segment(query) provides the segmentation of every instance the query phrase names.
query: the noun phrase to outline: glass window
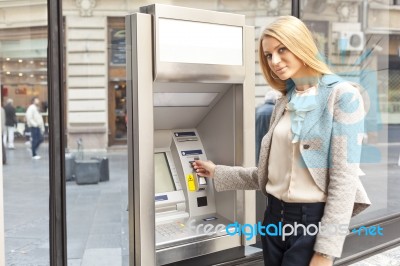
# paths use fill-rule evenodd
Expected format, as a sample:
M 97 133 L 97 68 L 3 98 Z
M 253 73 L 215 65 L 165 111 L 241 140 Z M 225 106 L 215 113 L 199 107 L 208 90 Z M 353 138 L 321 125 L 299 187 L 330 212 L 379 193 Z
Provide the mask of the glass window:
M 398 196 L 400 188 L 397 181 L 399 173 L 398 168 L 400 151 L 399 144 L 399 116 L 400 110 L 398 101 L 400 93 L 399 72 L 400 61 L 399 52 L 400 43 L 398 35 L 389 30 L 395 27 L 392 20 L 387 19 L 396 11 L 390 9 L 391 1 L 367 1 L 355 3 L 345 2 L 337 2 L 328 4 L 329 1 L 323 1 L 316 5 L 311 5 L 310 1 L 305 1 L 300 18 L 309 25 L 320 47 L 321 56 L 327 61 L 333 71 L 346 79 L 359 83 L 363 88 L 362 93 L 366 109 L 365 126 L 361 167 L 365 175 L 359 178 L 365 187 L 372 204 L 367 210 L 352 219 L 353 226 L 400 212 Z
M 0 10 L 4 15 L 0 19 L 0 78 L 2 111 L 4 115 L 2 119 L 2 153 L 3 157 L 2 176 L 2 182 L 4 197 L 0 196 L 4 209 L 5 256 L 0 258 L 6 261 L 0 263 L 6 265 L 49 265 L 49 176 L 48 135 L 48 114 L 47 105 L 48 95 L 47 72 L 47 2 L 24 1 L 22 5 L 16 2 L 2 1 L 0 5 Z M 36 114 L 33 125 L 33 114 Z M 36 97 L 36 102 L 31 101 Z
M 128 198 L 128 168 L 126 138 L 126 63 L 125 36 L 125 15 L 138 11 L 139 7 L 148 4 L 129 1 L 117 6 L 113 1 L 102 1 L 90 6 L 84 5 L 85 1 L 63 1 L 63 11 L 65 26 L 65 56 L 67 123 L 67 173 L 67 181 L 68 259 L 70 263 L 96 261 L 100 258 L 113 260 L 113 265 L 128 265 L 128 214 L 127 210 Z M 246 15 L 246 24 L 256 26 L 256 36 L 258 36 L 262 27 L 279 15 L 288 15 L 291 11 L 290 1 L 216 1 L 211 2 L 179 1 L 173 4 L 181 6 L 242 14 Z M 91 169 L 97 167 L 91 158 L 108 158 L 109 181 L 98 180 Z M 262 77 L 256 61 L 256 76 L 257 84 L 256 93 L 258 104 L 263 102 L 265 92 L 269 89 Z M 262 215 L 265 203 L 264 197 L 259 195 L 261 207 L 257 207 Z M 86 173 L 87 180 L 81 181 L 82 173 Z M 170 4 L 168 1 L 158 1 L 162 3 Z M 89 171 L 92 177 L 88 179 Z

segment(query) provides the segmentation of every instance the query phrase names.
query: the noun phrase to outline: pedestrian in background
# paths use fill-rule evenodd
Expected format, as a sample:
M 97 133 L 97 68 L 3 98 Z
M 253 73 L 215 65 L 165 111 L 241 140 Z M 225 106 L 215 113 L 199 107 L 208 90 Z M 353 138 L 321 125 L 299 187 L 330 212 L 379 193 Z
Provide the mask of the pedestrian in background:
M 256 108 L 255 121 L 256 119 L 256 163 L 258 164 L 260 149 L 262 139 L 268 131 L 270 123 L 271 116 L 275 105 L 276 100 L 279 94 L 274 90 L 270 90 L 265 94 L 264 103 Z
M 5 123 L 6 128 L 5 128 L 3 136 L 3 142 L 5 146 L 6 146 L 10 149 L 14 149 L 14 140 L 15 128 L 17 124 L 16 111 L 15 107 L 13 105 L 13 99 L 9 98 L 8 100 L 7 98 L 7 103 L 4 107 L 5 114 L 6 118 Z M 7 142 L 8 140 L 8 144 L 7 146 Z
M 258 167 L 248 167 L 216 165 L 210 161 L 196 160 L 193 165 L 199 175 L 213 178 L 216 191 L 260 189 L 269 200 L 264 216 L 263 226 L 290 226 L 294 229 L 284 238 L 280 235 L 269 234 L 266 230 L 261 236 L 265 266 L 332 266 L 335 258 L 341 256 L 351 217 L 366 209 L 371 204 L 359 177 L 363 173 L 359 167 L 365 114 L 362 98 L 358 88 L 333 73 L 322 60 L 310 31 L 302 21 L 292 16 L 281 16 L 262 31 L 259 44 L 259 60 L 261 69 L 266 80 L 270 86 L 283 94 L 277 101 L 271 119 L 271 125 L 261 144 Z M 312 226 L 313 233 L 308 233 L 308 226 Z M 336 230 L 322 230 L 324 227 Z
M 28 108 L 26 112 L 26 121 L 31 133 L 31 140 L 32 159 L 40 159 L 41 157 L 37 154 L 37 150 L 44 139 L 43 135 L 44 133 L 44 123 L 42 115 L 40 113 L 40 101 L 38 97 L 34 97 L 32 100 L 31 104 Z
M 5 111 L 3 107 L 1 107 L 1 126 L 3 136 L 6 129 L 5 123 L 6 117 Z M 5 164 L 6 164 L 6 157 L 5 146 L 4 139 L 3 137 L 2 154 L 2 163 Z

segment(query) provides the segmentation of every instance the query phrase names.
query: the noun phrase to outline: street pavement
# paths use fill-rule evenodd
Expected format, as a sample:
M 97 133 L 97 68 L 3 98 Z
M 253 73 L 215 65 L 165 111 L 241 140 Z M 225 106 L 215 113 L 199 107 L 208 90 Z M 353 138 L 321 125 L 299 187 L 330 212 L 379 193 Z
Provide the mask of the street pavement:
M 110 181 L 91 185 L 78 185 L 73 181 L 69 181 L 66 186 L 67 196 L 67 210 L 68 266 L 111 266 L 128 265 L 128 212 L 126 211 L 128 202 L 127 181 L 128 174 L 127 157 L 127 149 L 114 151 L 110 151 L 105 154 L 85 154 L 85 159 L 94 156 L 108 156 L 110 164 Z M 39 160 L 33 160 L 24 143 L 16 143 L 16 150 L 7 150 L 7 164 L 3 166 L 5 230 L 6 265 L 25 266 L 44 266 L 49 264 L 49 169 L 48 146 L 45 142 L 40 148 L 39 153 L 43 158 Z

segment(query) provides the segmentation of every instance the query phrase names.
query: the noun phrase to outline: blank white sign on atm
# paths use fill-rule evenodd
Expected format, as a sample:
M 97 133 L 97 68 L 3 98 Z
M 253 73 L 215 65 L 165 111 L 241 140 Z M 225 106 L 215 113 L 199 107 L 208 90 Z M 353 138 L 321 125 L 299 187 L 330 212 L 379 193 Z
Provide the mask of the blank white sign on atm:
M 212 102 L 218 95 L 218 93 L 154 93 L 153 101 L 155 107 L 205 107 L 209 106 Z
M 158 46 L 161 62 L 193 63 L 202 64 L 235 65 L 239 66 L 243 64 L 243 36 L 242 27 L 189 21 L 159 18 L 159 33 Z

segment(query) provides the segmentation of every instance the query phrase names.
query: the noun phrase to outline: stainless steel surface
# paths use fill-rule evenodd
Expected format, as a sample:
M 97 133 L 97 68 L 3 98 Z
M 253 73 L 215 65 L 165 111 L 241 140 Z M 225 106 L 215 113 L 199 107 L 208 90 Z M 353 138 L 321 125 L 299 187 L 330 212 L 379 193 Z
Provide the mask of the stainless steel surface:
M 223 236 L 218 238 L 204 240 L 169 248 L 162 249 L 157 251 L 157 265 L 161 265 L 183 260 L 204 255 L 240 246 L 240 236 Z
M 195 158 L 206 161 L 208 160 L 207 153 L 201 141 L 201 137 L 195 129 L 175 129 L 173 132 L 173 141 L 171 146 L 172 156 L 174 157 L 176 162 L 179 162 L 176 168 L 181 180 L 181 184 L 186 188 L 189 184 L 186 179 L 188 175 L 193 173 L 193 169 L 190 164 Z M 213 180 L 209 178 L 204 190 L 191 191 L 185 190 L 185 192 L 188 210 L 187 211 L 191 217 L 197 217 L 203 215 L 209 215 L 216 212 L 215 203 L 215 194 Z M 188 132 L 188 131 L 196 134 L 198 140 L 187 142 L 178 142 L 179 138 L 175 136 L 176 133 L 183 132 Z M 193 156 L 183 154 L 189 150 L 201 150 L 200 154 Z M 199 206 L 198 199 L 200 198 L 206 198 L 207 203 L 203 206 Z
M 215 213 L 206 215 L 180 219 L 175 220 L 172 222 L 161 223 L 156 226 L 156 249 L 158 250 L 169 247 L 178 246 L 205 239 L 211 240 L 217 237 L 227 236 L 226 227 L 232 222 Z M 215 219 L 207 221 L 210 217 L 215 218 Z M 168 231 L 163 235 L 163 231 Z M 229 232 L 233 232 L 232 228 Z
M 125 20 L 126 36 L 126 47 L 127 45 L 126 54 L 127 60 L 126 64 L 127 80 L 126 84 L 127 102 L 127 123 L 128 155 L 129 160 L 133 161 L 133 117 L 133 100 L 132 67 L 133 62 L 132 54 L 135 51 L 132 49 L 132 45 L 134 42 L 134 33 L 132 28 L 134 23 L 133 16 L 126 16 Z M 128 211 L 129 245 L 129 265 L 135 265 L 134 246 L 135 233 L 134 230 L 134 187 L 133 182 L 133 163 L 128 163 Z
M 148 13 L 153 15 L 153 23 L 154 41 L 153 46 L 155 58 L 154 67 L 154 79 L 159 82 L 183 82 L 206 83 L 242 83 L 244 79 L 244 73 L 245 69 L 244 65 L 240 66 L 205 64 L 196 64 L 182 63 L 162 62 L 160 59 L 160 53 L 157 40 L 159 35 L 159 29 L 158 24 L 160 18 L 166 18 L 185 21 L 193 21 L 213 24 L 234 26 L 241 27 L 245 26 L 245 17 L 241 15 L 210 11 L 156 4 L 142 8 L 141 9 L 142 12 Z
M 227 24 L 237 26 L 245 26 L 245 16 L 236 14 L 206 10 L 197 9 L 185 7 L 167 5 L 159 4 L 152 4 L 154 5 L 145 6 L 140 8 L 140 12 L 151 14 L 157 17 L 177 19 L 185 20 L 190 21 L 196 21 L 215 24 Z
M 218 103 L 206 116 L 197 127 L 199 133 L 202 137 L 204 146 L 207 153 L 208 159 L 218 164 L 229 165 L 235 165 L 235 126 L 241 126 L 235 122 L 234 112 L 235 108 L 235 100 L 234 85 L 231 86 Z M 236 214 L 237 210 L 236 201 L 236 195 L 237 191 L 223 191 L 215 194 L 217 204 L 216 207 L 219 214 L 230 220 L 234 221 L 238 218 Z
M 199 146 L 211 160 L 221 164 L 250 166 L 254 161 L 254 43 L 253 29 L 245 26 L 244 16 L 208 11 L 159 5 L 153 5 L 140 10 L 149 14 L 133 14 L 127 18 L 127 37 L 128 57 L 128 130 L 129 160 L 134 163 L 129 166 L 130 265 L 156 265 L 175 262 L 240 247 L 245 243 L 240 235 L 227 236 L 225 232 L 209 236 L 203 232 L 193 233 L 178 230 L 173 223 L 164 228 L 160 224 L 186 219 L 185 212 L 192 215 L 189 219 L 214 214 L 219 219 L 211 223 L 227 224 L 233 221 L 255 223 L 254 219 L 251 215 L 254 211 L 254 192 L 234 191 L 207 194 L 202 190 L 186 193 L 186 206 L 180 203 L 175 206 L 161 206 L 157 213 L 157 229 L 156 224 L 154 189 L 154 150 L 161 145 L 170 149 L 176 168 L 184 170 L 179 173 L 182 185 L 187 189 L 186 174 L 190 177 L 189 160 L 194 160 L 179 152 L 179 146 L 185 147 L 180 151 L 187 151 L 195 141 L 187 142 L 174 142 L 168 139 L 168 130 L 180 128 L 184 129 L 191 128 L 199 133 L 195 140 L 203 139 L 203 145 Z M 160 62 L 158 46 L 158 22 L 161 18 L 229 26 L 237 33 L 239 28 L 242 34 L 240 38 L 242 50 L 238 56 L 242 61 L 241 65 L 235 65 L 240 61 L 233 61 L 232 65 Z M 193 99 L 194 105 L 191 98 L 202 93 L 205 97 L 203 102 Z M 153 101 L 153 93 L 164 93 L 159 95 L 155 107 Z M 182 102 L 183 93 L 189 103 Z M 170 213 L 174 219 L 170 221 L 166 218 Z M 214 203 L 214 196 L 209 195 L 215 195 L 216 206 L 207 206 Z M 207 191 L 213 186 L 207 186 L 203 188 Z M 185 167 L 179 167 L 176 163 L 181 163 Z M 173 97 L 180 97 L 177 102 Z M 197 221 L 206 224 L 208 221 Z M 174 153 L 182 155 L 177 157 Z
M 149 86 L 152 82 L 151 15 L 137 13 L 131 16 L 130 22 L 127 26 L 127 30 L 131 35 L 128 41 L 128 46 L 135 47 L 130 55 L 132 64 L 128 69 L 129 96 L 130 106 L 131 125 L 129 128 L 130 144 L 129 160 L 134 163 L 129 165 L 129 192 L 130 196 L 129 200 L 130 236 L 130 265 L 155 265 L 155 231 L 154 182 L 154 153 L 153 149 L 154 145 L 153 137 L 154 131 L 153 123 L 148 123 L 153 120 L 153 94 Z
M 191 92 L 208 93 L 216 93 L 216 96 L 213 100 L 210 105 L 202 107 L 196 106 L 192 106 L 154 107 L 154 126 L 156 130 L 164 129 L 185 128 L 195 128 L 219 101 L 230 86 L 227 84 L 212 84 L 196 83 L 154 83 L 154 92 L 159 93 L 176 93 L 179 95 L 187 94 Z M 179 117 L 179 119 L 175 118 Z
M 133 38 L 132 25 L 133 16 L 126 16 L 125 20 L 126 36 L 125 34 L 126 42 L 126 71 L 127 75 L 126 88 L 126 100 L 127 98 L 126 110 L 127 114 L 133 114 L 133 102 L 132 79 L 132 66 L 133 62 L 132 57 L 132 43 L 134 42 Z M 128 228 L 135 228 L 134 217 L 135 219 L 134 210 L 134 202 L 133 175 L 133 163 L 128 163 Z M 133 160 L 133 116 L 127 116 L 127 127 L 128 149 L 128 156 L 129 160 Z M 129 229 L 129 265 L 134 265 L 134 260 L 135 256 L 134 251 L 132 244 L 135 243 L 135 234 L 134 230 Z
M 245 42 L 244 51 L 246 51 L 246 56 L 244 57 L 244 61 L 246 68 L 243 92 L 243 165 L 245 167 L 251 167 L 255 166 L 255 111 L 255 63 L 255 54 L 253 51 L 255 37 L 254 32 L 254 27 L 246 26 L 244 28 L 245 39 L 244 37 Z M 255 191 L 244 191 L 244 196 L 243 223 L 247 223 L 252 224 L 256 222 L 255 217 L 255 210 L 256 206 L 255 197 Z M 246 245 L 255 244 L 256 239 L 247 240 L 242 236 L 242 244 Z

